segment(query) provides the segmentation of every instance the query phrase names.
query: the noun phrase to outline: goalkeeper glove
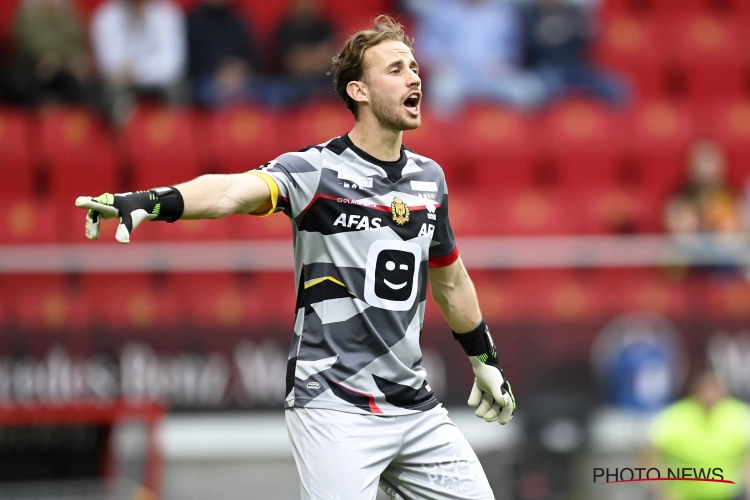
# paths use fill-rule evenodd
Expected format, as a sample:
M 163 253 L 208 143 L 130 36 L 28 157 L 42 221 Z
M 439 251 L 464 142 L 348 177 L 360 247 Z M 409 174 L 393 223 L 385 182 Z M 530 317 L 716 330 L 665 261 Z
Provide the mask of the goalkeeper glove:
M 469 357 L 475 376 L 474 384 L 468 402 L 469 406 L 476 407 L 475 415 L 489 422 L 497 420 L 500 424 L 504 425 L 512 419 L 516 406 L 515 399 L 511 387 L 504 374 L 499 364 L 496 349 L 488 328 L 483 319 L 478 326 L 470 332 L 464 334 L 452 333 L 455 338 Z
M 130 242 L 130 235 L 143 221 L 152 220 L 174 222 L 182 216 L 184 205 L 181 193 L 173 187 L 162 187 L 133 193 L 114 194 L 106 193 L 94 198 L 85 196 L 78 197 L 75 202 L 76 206 L 87 209 L 85 232 L 87 238 L 91 240 L 98 240 L 100 233 L 100 219 L 119 218 L 120 223 L 117 229 L 115 237 L 118 242 L 126 244 Z

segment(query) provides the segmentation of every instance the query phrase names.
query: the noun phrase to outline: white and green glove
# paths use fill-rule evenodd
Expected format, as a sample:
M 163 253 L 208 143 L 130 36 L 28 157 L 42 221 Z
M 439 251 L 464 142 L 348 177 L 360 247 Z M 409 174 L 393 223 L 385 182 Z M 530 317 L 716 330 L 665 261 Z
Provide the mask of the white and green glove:
M 111 194 L 106 193 L 94 198 L 86 196 L 78 197 L 75 203 L 77 207 L 88 209 L 85 228 L 86 237 L 91 240 L 99 240 L 101 219 L 119 218 L 120 223 L 114 236 L 118 242 L 125 244 L 129 243 L 131 234 L 143 221 L 150 220 L 173 222 L 181 217 L 184 207 L 182 196 L 178 190 L 172 187 L 163 187 L 132 193 Z
M 476 408 L 475 415 L 488 422 L 497 421 L 504 426 L 512 419 L 516 406 L 515 399 L 510 385 L 500 367 L 495 346 L 486 323 L 482 320 L 478 326 L 470 332 L 464 334 L 452 333 L 455 338 L 469 357 L 475 376 L 475 380 L 468 401 L 469 406 Z

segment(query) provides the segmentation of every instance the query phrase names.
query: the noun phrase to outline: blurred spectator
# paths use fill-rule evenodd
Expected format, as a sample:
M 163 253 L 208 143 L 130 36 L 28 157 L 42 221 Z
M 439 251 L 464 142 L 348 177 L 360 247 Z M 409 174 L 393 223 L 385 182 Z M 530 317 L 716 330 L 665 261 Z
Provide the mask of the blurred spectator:
M 417 59 L 428 72 L 429 82 L 426 86 L 425 95 L 436 112 L 446 118 L 456 113 L 467 100 L 476 99 L 505 103 L 524 108 L 533 108 L 542 104 L 547 96 L 544 82 L 534 73 L 521 67 L 524 45 L 521 17 L 510 0 L 499 1 L 489 0 L 443 0 L 427 1 L 413 0 L 409 5 L 417 20 Z
M 131 114 L 135 97 L 140 96 L 159 99 L 171 103 L 178 103 L 183 96 L 184 90 L 182 83 L 186 59 L 186 47 L 185 24 L 182 12 L 178 6 L 167 0 L 108 0 L 96 10 L 92 23 L 92 41 L 97 64 L 105 85 L 107 113 L 114 123 L 122 124 Z
M 686 184 L 669 200 L 665 209 L 665 225 L 670 232 L 677 234 L 708 233 L 733 233 L 741 230 L 739 194 L 727 183 L 725 157 L 720 145 L 710 140 L 699 140 L 691 146 L 687 160 L 688 178 Z
M 295 103 L 317 97 L 326 91 L 332 95 L 332 81 L 329 75 L 331 68 L 331 58 L 336 51 L 334 27 L 320 15 L 320 0 L 292 0 L 290 13 L 280 24 L 276 32 L 277 56 L 285 82 L 284 87 L 286 95 L 280 97 L 286 102 Z
M 15 47 L 15 66 L 12 79 L 12 86 L 18 100 L 25 103 L 46 103 L 50 102 L 83 103 L 91 94 L 92 83 L 85 31 L 72 0 L 24 0 L 20 4 L 14 20 L 13 39 Z
M 667 481 L 662 483 L 662 498 L 678 500 L 737 500 L 746 498 L 748 447 L 750 443 L 750 411 L 746 404 L 727 395 L 721 382 L 713 370 L 706 369 L 696 375 L 691 385 L 690 395 L 666 408 L 654 420 L 650 435 L 654 460 L 665 478 L 667 467 L 674 470 L 684 468 L 720 468 L 724 479 L 733 481 L 737 484 L 721 484 L 690 481 Z
M 621 78 L 593 66 L 589 60 L 589 48 L 596 32 L 590 10 L 572 0 L 535 0 L 524 10 L 528 40 L 529 61 L 532 66 L 544 80 L 552 98 L 559 97 L 570 91 L 581 92 L 601 99 L 613 104 L 624 103 L 629 93 L 628 86 Z
M 202 5 L 193 10 L 188 17 L 188 32 L 189 72 L 194 98 L 200 104 L 211 107 L 245 100 L 249 98 L 251 81 L 258 70 L 258 61 L 252 42 L 252 37 L 248 27 L 232 6 L 232 0 L 204 0 Z

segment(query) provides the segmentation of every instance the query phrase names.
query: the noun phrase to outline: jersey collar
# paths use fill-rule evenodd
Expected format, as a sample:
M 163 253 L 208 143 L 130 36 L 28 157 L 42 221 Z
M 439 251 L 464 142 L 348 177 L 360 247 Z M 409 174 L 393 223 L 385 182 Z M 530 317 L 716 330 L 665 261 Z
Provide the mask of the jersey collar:
M 395 161 L 383 161 L 376 158 L 357 147 L 351 140 L 347 134 L 341 136 L 342 141 L 358 156 L 368 162 L 379 166 L 383 168 L 388 172 L 390 177 L 391 172 L 397 172 L 400 177 L 401 169 L 407 164 L 407 158 L 403 144 L 401 146 L 399 159 Z

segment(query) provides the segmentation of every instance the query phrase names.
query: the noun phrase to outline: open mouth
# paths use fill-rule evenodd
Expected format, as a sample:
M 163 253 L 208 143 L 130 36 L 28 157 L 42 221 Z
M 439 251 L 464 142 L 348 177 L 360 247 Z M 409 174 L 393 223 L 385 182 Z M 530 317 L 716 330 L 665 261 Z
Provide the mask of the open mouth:
M 399 290 L 405 287 L 407 283 L 405 282 L 398 285 L 396 285 L 390 282 L 386 279 L 384 279 L 384 283 L 389 287 L 394 290 Z
M 411 114 L 416 115 L 420 114 L 420 110 L 421 92 L 412 92 L 407 98 L 404 102 L 404 105 Z

